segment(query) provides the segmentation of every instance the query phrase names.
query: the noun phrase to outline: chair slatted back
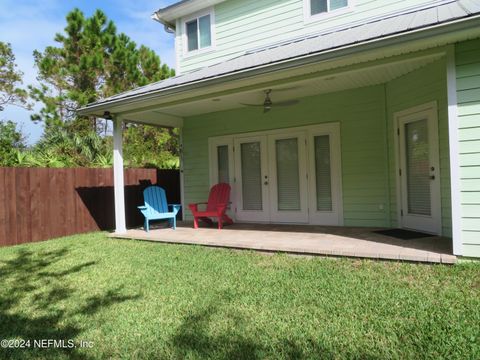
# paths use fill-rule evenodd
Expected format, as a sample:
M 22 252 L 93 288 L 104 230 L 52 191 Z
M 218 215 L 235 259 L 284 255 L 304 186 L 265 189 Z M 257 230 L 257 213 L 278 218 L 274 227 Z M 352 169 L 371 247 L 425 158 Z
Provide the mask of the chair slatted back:
M 154 215 L 158 213 L 165 213 L 169 212 L 167 203 L 165 190 L 163 188 L 156 186 L 149 186 L 143 191 L 145 204 L 147 208 L 147 215 Z
M 220 183 L 213 186 L 210 191 L 207 207 L 207 211 L 217 211 L 217 204 L 228 204 L 230 200 L 230 194 L 231 188 L 229 184 L 224 183 Z

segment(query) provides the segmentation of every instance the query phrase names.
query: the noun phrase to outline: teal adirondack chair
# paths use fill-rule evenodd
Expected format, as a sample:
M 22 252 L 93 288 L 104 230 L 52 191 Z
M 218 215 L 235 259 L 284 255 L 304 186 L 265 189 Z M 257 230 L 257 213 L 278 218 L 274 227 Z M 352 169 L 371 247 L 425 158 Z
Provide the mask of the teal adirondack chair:
M 144 216 L 145 220 L 144 227 L 147 232 L 149 231 L 149 222 L 153 220 L 170 219 L 169 222 L 175 231 L 176 227 L 176 216 L 180 209 L 181 209 L 181 205 L 173 204 L 167 204 L 165 189 L 157 186 L 149 186 L 143 191 L 145 205 L 138 207 Z M 170 207 L 172 211 L 169 211 L 169 207 Z

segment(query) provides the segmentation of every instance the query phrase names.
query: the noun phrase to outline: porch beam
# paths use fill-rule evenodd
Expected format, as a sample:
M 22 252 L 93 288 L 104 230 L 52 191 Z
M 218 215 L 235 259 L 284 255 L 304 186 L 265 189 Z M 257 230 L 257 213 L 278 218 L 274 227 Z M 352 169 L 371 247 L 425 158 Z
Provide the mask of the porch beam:
M 113 120 L 113 139 L 114 175 L 114 190 L 115 212 L 115 234 L 126 234 L 125 204 L 124 189 L 124 177 L 123 154 L 123 118 L 116 116 Z
M 460 170 L 459 127 L 459 123 L 457 105 L 457 91 L 455 53 L 455 45 L 451 45 L 448 50 L 446 58 L 447 62 L 447 87 L 448 109 L 449 145 L 450 167 L 451 198 L 452 224 L 452 235 L 453 251 L 454 255 L 463 255 L 461 229 L 461 193 Z
M 121 115 L 125 122 L 126 121 L 157 126 L 179 128 L 183 127 L 183 118 L 153 110 L 149 111 L 140 112 L 138 110 L 134 111 L 121 112 L 123 113 Z

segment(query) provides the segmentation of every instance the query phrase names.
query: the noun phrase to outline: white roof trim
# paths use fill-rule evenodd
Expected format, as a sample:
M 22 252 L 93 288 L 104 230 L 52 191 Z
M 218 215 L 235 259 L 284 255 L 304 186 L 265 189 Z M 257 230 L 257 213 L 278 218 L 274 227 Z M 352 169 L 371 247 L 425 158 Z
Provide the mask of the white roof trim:
M 152 16 L 153 19 L 173 29 L 175 28 L 175 20 L 191 14 L 213 6 L 223 2 L 227 0 L 183 0 L 164 8 L 157 10 Z

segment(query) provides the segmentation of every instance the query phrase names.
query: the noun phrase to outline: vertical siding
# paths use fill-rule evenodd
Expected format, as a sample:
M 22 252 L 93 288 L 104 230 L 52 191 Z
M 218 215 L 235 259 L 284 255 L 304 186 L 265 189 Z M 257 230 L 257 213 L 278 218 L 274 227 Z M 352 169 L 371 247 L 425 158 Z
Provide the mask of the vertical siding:
M 394 113 L 400 111 L 430 102 L 436 101 L 438 108 L 438 129 L 440 169 L 441 195 L 442 230 L 443 236 L 451 236 L 452 232 L 451 223 L 450 167 L 449 158 L 448 125 L 448 115 L 446 79 L 446 64 L 444 58 L 421 69 L 415 71 L 392 81 L 387 84 L 387 99 L 389 135 L 390 152 L 390 158 L 389 162 L 391 171 L 390 184 L 391 218 L 392 224 L 397 224 L 396 176 L 394 138 L 395 134 L 394 123 Z
M 216 35 L 215 40 L 216 46 L 214 51 L 204 53 L 192 56 L 185 56 L 181 39 L 184 32 L 181 22 L 177 22 L 176 47 L 178 61 L 177 68 L 178 73 L 192 71 L 196 69 L 218 63 L 242 54 L 246 51 L 295 38 L 324 31 L 337 29 L 349 25 L 419 6 L 435 2 L 431 0 L 352 0 L 355 4 L 352 11 L 334 16 L 319 18 L 314 21 L 305 21 L 304 14 L 304 0 L 230 0 L 219 4 L 214 8 L 216 21 L 215 27 Z
M 113 173 L 112 169 L 76 168 L 57 169 L 51 168 L 0 168 L 0 247 L 45 240 L 57 237 L 93 231 L 114 229 Z M 127 226 L 134 227 L 143 224 L 143 218 L 136 206 L 143 204 L 143 190 L 150 183 L 161 185 L 167 191 L 169 203 L 178 203 L 180 197 L 179 172 L 175 170 L 133 169 L 125 169 L 125 190 Z
M 464 256 L 480 257 L 480 39 L 457 44 L 456 49 L 457 95 L 459 123 L 460 176 L 461 180 L 461 219 L 463 251 Z

